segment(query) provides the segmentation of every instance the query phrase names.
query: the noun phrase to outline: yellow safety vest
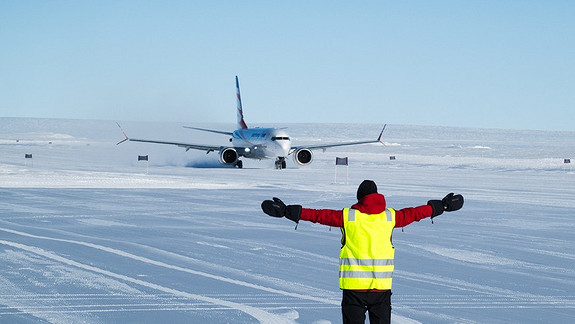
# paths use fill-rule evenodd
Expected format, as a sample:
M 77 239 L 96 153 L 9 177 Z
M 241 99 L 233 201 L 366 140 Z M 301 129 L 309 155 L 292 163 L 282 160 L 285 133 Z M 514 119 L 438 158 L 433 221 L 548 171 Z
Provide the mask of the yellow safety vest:
M 390 208 L 379 214 L 364 214 L 357 210 L 345 208 L 343 212 L 342 243 L 340 254 L 339 277 L 340 289 L 359 290 L 391 290 L 392 274 L 394 267 L 394 248 L 391 242 L 392 231 L 395 226 L 395 210 Z

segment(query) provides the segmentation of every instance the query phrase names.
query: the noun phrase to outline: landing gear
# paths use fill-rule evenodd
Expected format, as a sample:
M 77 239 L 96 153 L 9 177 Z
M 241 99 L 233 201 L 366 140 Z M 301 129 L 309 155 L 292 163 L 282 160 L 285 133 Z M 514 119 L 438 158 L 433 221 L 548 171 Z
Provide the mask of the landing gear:
M 286 164 L 285 157 L 278 157 L 275 162 L 275 168 L 278 169 L 284 169 L 286 168 Z
M 239 159 L 236 163 L 236 167 L 241 169 L 242 167 L 243 169 L 243 162 L 240 160 Z

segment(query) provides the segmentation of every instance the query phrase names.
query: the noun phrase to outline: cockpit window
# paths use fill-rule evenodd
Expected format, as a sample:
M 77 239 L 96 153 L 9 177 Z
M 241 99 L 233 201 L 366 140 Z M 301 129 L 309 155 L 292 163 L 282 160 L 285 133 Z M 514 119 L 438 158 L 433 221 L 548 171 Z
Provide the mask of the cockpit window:
M 285 140 L 289 141 L 290 140 L 289 137 L 285 137 L 275 136 L 271 138 L 273 140 L 271 141 L 281 140 Z

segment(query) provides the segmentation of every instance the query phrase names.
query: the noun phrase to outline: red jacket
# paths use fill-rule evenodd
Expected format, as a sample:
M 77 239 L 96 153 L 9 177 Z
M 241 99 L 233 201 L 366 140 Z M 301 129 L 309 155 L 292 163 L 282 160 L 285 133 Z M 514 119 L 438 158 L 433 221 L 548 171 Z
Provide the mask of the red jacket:
M 315 209 L 302 208 L 301 217 L 300 219 L 334 227 L 343 227 L 343 210 Z M 421 206 L 401 209 L 396 211 L 396 221 L 395 228 L 403 227 L 408 225 L 415 221 L 419 221 L 424 218 L 432 216 L 432 208 L 428 205 L 423 205 Z M 378 214 L 384 212 L 386 208 L 386 202 L 384 196 L 378 193 L 374 193 L 365 196 L 350 208 L 358 210 L 363 213 L 372 214 Z

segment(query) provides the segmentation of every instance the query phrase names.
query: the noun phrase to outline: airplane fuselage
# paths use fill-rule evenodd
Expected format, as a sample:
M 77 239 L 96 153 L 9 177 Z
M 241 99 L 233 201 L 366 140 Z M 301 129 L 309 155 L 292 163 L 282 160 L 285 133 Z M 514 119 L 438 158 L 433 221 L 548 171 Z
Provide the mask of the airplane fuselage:
M 249 158 L 256 159 L 283 158 L 287 157 L 291 149 L 291 140 L 287 132 L 281 129 L 271 128 L 252 128 L 248 129 L 239 129 L 233 132 L 231 140 L 233 147 L 242 148 L 238 150 L 239 155 Z

